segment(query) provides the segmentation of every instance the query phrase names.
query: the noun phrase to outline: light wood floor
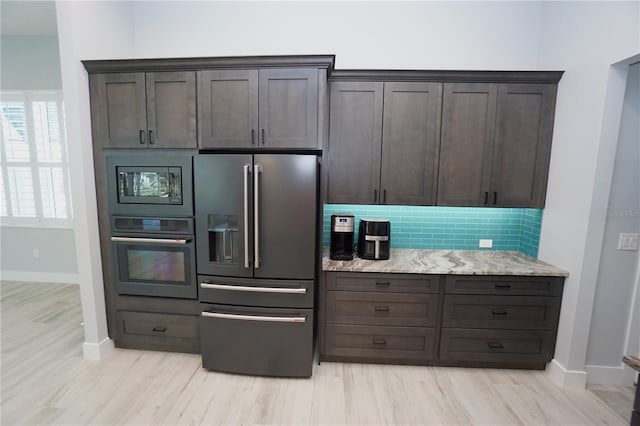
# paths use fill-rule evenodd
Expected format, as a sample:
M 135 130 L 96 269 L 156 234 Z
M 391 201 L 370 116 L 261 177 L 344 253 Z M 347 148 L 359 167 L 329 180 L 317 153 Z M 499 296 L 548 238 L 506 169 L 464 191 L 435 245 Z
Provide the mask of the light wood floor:
M 0 286 L 2 331 L 1 425 L 27 424 L 164 425 L 185 424 L 307 424 L 330 425 L 355 424 L 391 424 L 414 425 L 437 424 L 535 425 L 540 424 L 581 425 L 628 424 L 633 389 L 622 387 L 601 387 L 593 391 L 559 389 L 545 378 L 544 372 L 531 371 L 447 368 L 330 363 L 315 365 L 312 379 L 279 379 L 222 374 L 202 370 L 199 355 L 118 349 L 101 362 L 82 359 L 81 347 L 83 336 L 78 286 L 73 285 L 16 283 L 4 281 Z

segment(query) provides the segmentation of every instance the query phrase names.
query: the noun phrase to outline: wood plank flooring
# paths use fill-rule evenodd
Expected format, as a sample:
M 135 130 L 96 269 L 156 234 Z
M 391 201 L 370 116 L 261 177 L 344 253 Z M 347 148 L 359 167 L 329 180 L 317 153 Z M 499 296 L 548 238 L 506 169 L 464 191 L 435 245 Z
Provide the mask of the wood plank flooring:
M 448 368 L 331 363 L 315 365 L 312 379 L 280 379 L 215 373 L 202 369 L 200 355 L 118 349 L 101 362 L 82 359 L 83 330 L 78 285 L 16 283 L 5 281 L 0 284 L 1 302 L 2 359 L 0 421 L 2 425 L 34 425 L 49 424 L 72 425 L 159 425 L 196 424 L 227 425 L 248 424 L 303 425 L 383 424 L 414 425 L 446 424 L 527 425 L 549 424 L 568 425 L 627 425 L 633 388 L 609 387 L 588 391 L 558 389 L 539 371 Z

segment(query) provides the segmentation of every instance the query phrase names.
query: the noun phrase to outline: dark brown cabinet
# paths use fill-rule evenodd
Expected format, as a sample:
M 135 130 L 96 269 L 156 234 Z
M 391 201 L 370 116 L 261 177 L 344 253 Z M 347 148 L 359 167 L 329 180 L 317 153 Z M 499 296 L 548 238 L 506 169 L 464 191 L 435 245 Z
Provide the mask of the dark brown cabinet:
M 92 122 L 95 141 L 104 148 L 197 148 L 196 129 L 196 88 L 194 72 L 136 72 L 134 73 L 103 73 L 90 75 L 90 83 L 92 110 Z
M 449 83 L 444 85 L 442 128 L 438 190 L 438 205 L 461 206 L 534 207 L 539 208 L 544 207 L 551 144 L 556 88 L 556 84 Z
M 332 83 L 331 91 L 328 199 L 329 203 L 342 203 L 430 205 L 435 204 L 438 159 L 437 154 L 439 138 L 442 84 L 418 82 L 354 82 L 340 81 Z
M 318 102 L 319 98 L 318 79 L 318 68 L 302 69 L 267 68 L 269 69 L 221 70 L 198 71 L 199 95 L 200 148 L 318 148 Z
M 321 360 L 338 361 L 494 367 L 528 368 L 543 369 L 553 356 L 562 295 L 563 277 L 551 277 L 393 274 L 346 272 L 324 272 L 320 295 L 320 348 Z

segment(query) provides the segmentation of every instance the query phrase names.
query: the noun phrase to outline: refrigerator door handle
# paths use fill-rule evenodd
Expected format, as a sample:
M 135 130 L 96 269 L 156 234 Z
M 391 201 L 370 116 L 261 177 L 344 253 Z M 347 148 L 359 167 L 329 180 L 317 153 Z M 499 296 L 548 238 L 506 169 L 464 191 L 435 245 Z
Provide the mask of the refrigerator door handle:
M 243 215 L 244 221 L 244 268 L 250 268 L 249 259 L 249 220 L 248 216 L 249 192 L 248 187 L 249 179 L 250 165 L 246 163 L 243 167 L 244 199 L 243 197 L 244 203 L 244 217 Z
M 254 265 L 255 269 L 259 269 L 260 265 L 259 242 L 259 238 L 260 234 L 259 229 L 259 181 L 260 165 L 256 164 L 254 167 Z
M 277 316 L 246 315 L 234 314 L 230 314 L 214 312 L 209 312 L 205 311 L 200 315 L 203 317 L 226 319 L 240 320 L 251 321 L 274 322 L 299 323 L 306 323 L 306 317 L 302 316 L 285 317 Z

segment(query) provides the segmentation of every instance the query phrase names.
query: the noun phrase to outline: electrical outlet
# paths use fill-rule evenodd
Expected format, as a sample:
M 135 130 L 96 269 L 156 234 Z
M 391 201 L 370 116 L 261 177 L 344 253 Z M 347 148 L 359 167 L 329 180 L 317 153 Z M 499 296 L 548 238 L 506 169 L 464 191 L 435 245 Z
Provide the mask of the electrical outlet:
M 491 239 L 480 239 L 479 242 L 479 247 L 482 248 L 492 248 L 493 244 L 493 240 Z
M 618 250 L 625 250 L 634 251 L 638 250 L 639 242 L 639 233 L 620 233 L 619 235 Z
M 39 249 L 35 248 L 33 250 L 33 257 L 37 259 L 41 256 L 40 255 Z

